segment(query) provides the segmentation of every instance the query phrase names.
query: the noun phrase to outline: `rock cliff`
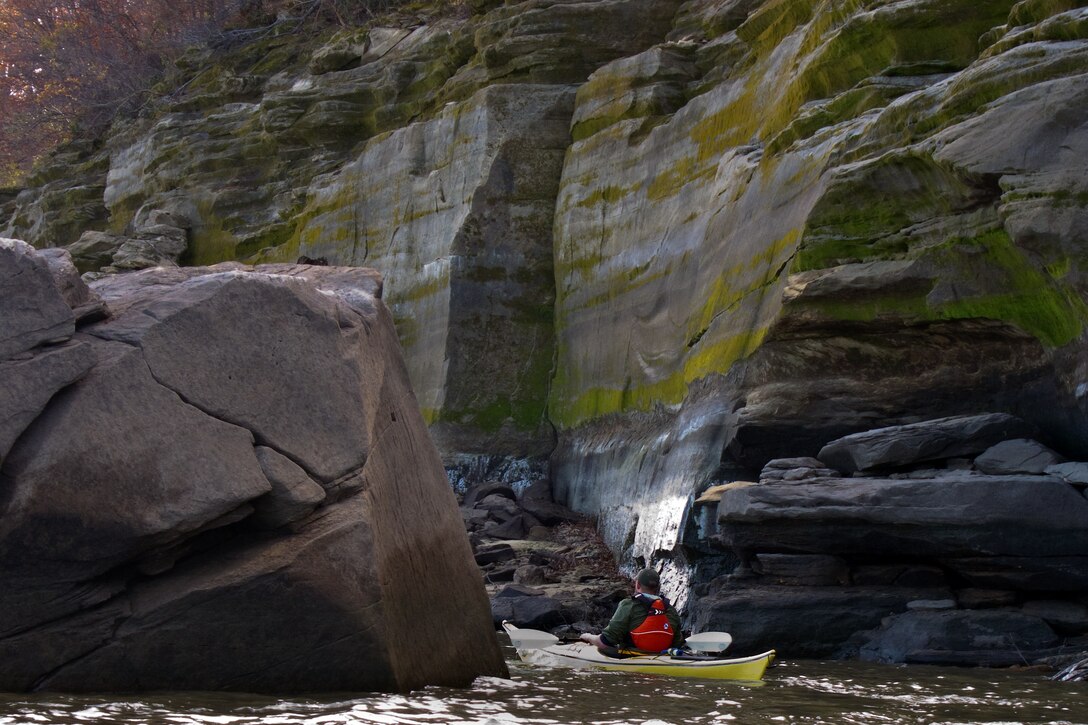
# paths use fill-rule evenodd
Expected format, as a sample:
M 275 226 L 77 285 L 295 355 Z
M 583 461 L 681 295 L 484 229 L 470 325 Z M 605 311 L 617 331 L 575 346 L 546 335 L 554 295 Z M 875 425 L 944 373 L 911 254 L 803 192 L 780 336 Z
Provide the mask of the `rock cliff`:
M 161 268 L 107 278 L 88 290 L 65 253 L 47 258 L 20 241 L 0 240 L 2 418 L 0 425 L 0 689 L 11 691 L 233 690 L 275 692 L 414 689 L 429 684 L 466 684 L 479 674 L 505 674 L 486 600 L 454 500 L 410 389 L 389 314 L 380 301 L 380 277 L 367 269 L 272 267 Z M 438 599 L 457 611 L 457 628 L 433 614 Z
M 219 56 L 194 54 L 178 71 L 185 84 L 163 97 L 148 117 L 121 125 L 110 138 L 65 149 L 5 205 L 7 232 L 44 247 L 72 244 L 87 230 L 107 231 L 139 242 L 165 238 L 155 224 L 170 214 L 189 242 L 180 263 L 293 262 L 299 257 L 380 268 L 414 387 L 448 469 L 493 479 L 548 465 L 560 501 L 599 517 L 600 529 L 623 563 L 661 562 L 678 600 L 736 563 L 696 522 L 706 508 L 692 503 L 708 487 L 757 478 L 768 460 L 814 456 L 831 440 L 870 429 L 978 413 L 1013 413 L 1061 455 L 1087 458 L 1084 246 L 1088 220 L 1088 186 L 1081 161 L 1088 145 L 1088 10 L 1074 0 L 885 0 L 483 1 L 467 17 L 433 16 L 409 27 L 350 29 L 311 43 L 272 34 Z

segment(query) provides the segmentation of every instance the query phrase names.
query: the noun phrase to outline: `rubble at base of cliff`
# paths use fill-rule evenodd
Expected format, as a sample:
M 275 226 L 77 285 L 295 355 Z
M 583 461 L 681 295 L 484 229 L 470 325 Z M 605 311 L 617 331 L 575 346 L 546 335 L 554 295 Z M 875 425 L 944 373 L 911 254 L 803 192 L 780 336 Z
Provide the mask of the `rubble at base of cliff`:
M 539 479 L 518 492 L 504 483 L 483 483 L 470 487 L 461 498 L 461 513 L 491 602 L 492 616 L 497 630 L 505 619 L 519 627 L 551 631 L 560 636 L 576 636 L 582 632 L 599 631 L 606 625 L 618 602 L 631 593 L 630 579 L 621 574 L 613 556 L 598 534 L 593 520 L 553 502 L 550 485 L 546 479 Z

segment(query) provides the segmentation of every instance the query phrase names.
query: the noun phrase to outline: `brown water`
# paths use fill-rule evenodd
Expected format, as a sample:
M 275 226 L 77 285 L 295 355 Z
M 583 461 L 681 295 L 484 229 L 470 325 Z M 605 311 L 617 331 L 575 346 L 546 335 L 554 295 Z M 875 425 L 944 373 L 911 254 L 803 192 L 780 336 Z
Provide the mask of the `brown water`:
M 724 723 L 886 724 L 895 723 L 1088 723 L 1088 683 L 1055 683 L 1038 674 L 985 670 L 884 666 L 853 663 L 786 662 L 769 671 L 764 685 L 751 685 L 625 674 L 543 669 L 511 662 L 511 679 L 480 678 L 471 689 L 428 688 L 411 694 L 310 697 L 277 697 L 196 693 L 126 696 L 0 695 L 0 724 L 60 723 L 177 725 L 240 724 L 313 725 L 355 723 L 367 725 L 412 724 L 503 725 L 507 723 L 641 725 Z

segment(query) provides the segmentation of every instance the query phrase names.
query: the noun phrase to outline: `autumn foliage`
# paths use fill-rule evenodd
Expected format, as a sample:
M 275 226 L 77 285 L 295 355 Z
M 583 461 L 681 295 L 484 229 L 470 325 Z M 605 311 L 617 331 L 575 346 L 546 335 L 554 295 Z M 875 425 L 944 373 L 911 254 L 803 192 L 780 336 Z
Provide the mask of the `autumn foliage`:
M 172 54 L 208 33 L 239 5 L 239 0 L 0 0 L 0 179 L 14 177 L 36 157 L 78 129 L 91 130 L 105 125 L 116 115 L 139 103 L 148 84 Z
M 191 45 L 250 35 L 289 27 L 341 25 L 359 23 L 404 4 L 404 0 L 0 0 L 0 188 L 18 180 L 36 158 L 72 136 L 95 136 L 119 114 L 131 113 L 147 102 L 147 90 L 173 60 Z M 435 6 L 457 6 L 463 0 L 432 0 Z M 235 25 L 233 35 L 223 29 Z

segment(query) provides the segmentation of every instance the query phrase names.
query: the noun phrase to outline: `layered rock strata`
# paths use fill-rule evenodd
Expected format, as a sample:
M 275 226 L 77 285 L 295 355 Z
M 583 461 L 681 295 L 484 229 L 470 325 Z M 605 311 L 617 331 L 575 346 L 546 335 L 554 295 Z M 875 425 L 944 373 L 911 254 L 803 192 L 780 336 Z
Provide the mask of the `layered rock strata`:
M 371 270 L 285 265 L 254 270 L 234 263 L 214 268 L 160 268 L 106 278 L 82 294 L 105 302 L 111 314 L 80 323 L 40 254 L 21 241 L 0 241 L 4 401 L 0 458 L 0 687 L 6 690 L 220 690 L 269 691 L 407 690 L 430 684 L 466 684 L 479 674 L 505 674 L 480 582 L 453 498 L 408 383 L 388 312 L 380 301 L 381 279 Z M 438 599 L 458 611 L 458 628 L 431 615 Z M 81 285 L 69 260 L 70 282 Z
M 608 541 L 623 559 L 688 559 L 699 541 L 683 541 L 685 500 L 711 485 L 752 477 L 771 459 L 816 455 L 831 439 L 875 427 L 988 410 L 1010 411 L 1045 431 L 1064 455 L 1085 456 L 1083 390 L 1084 289 L 1078 262 L 1086 227 L 1080 171 L 1065 150 L 1079 148 L 1086 138 L 1082 102 L 1085 56 L 1083 9 L 1035 3 L 900 3 L 686 2 L 665 45 L 600 68 L 580 89 L 556 213 L 557 365 L 549 406 L 561 436 L 553 461 L 557 487 L 578 510 L 599 512 Z
M 272 35 L 217 58 L 195 51 L 179 65 L 185 90 L 161 97 L 151 118 L 126 125 L 105 147 L 86 145 L 56 156 L 53 173 L 40 172 L 17 198 L 0 231 L 33 239 L 38 246 L 70 245 L 78 261 L 129 270 L 171 256 L 147 241 L 144 220 L 167 214 L 190 237 L 182 263 L 204 264 L 236 259 L 252 262 L 292 262 L 302 257 L 381 268 L 411 378 L 432 433 L 451 467 L 465 456 L 502 456 L 538 468 L 555 444 L 546 406 L 554 350 L 552 221 L 577 85 L 600 65 L 657 44 L 668 31 L 678 1 L 600 0 L 592 3 L 478 3 L 469 18 L 434 15 L 409 27 L 350 28 L 316 41 Z M 79 239 L 85 228 L 102 232 Z
M 677 601 L 735 564 L 698 531 L 708 507 L 688 505 L 707 488 L 754 478 L 769 460 L 816 456 L 828 442 L 850 433 L 984 411 L 1016 414 L 1066 459 L 1087 458 L 1084 248 L 1088 220 L 1085 176 L 1088 10 L 1066 0 L 842 2 L 799 0 L 687 0 L 473 2 L 470 17 L 433 19 L 412 28 L 350 29 L 312 43 L 268 36 L 217 61 L 193 56 L 182 68 L 187 85 L 104 145 L 67 148 L 14 199 L 3 196 L 8 233 L 24 230 L 41 246 L 69 243 L 88 227 L 132 234 L 135 220 L 158 210 L 189 221 L 189 263 L 236 258 L 284 262 L 304 256 L 382 267 L 413 381 L 453 479 L 469 487 L 469 474 L 501 465 L 503 478 L 538 475 L 548 452 L 556 497 L 599 520 L 602 533 L 624 567 L 658 562 Z
M 856 654 L 868 660 L 917 663 L 1011 665 L 1083 650 L 1088 642 L 1088 503 L 1084 484 L 1071 483 L 1057 474 L 1070 468 L 1038 441 L 1010 438 L 1027 425 L 1011 416 L 990 414 L 886 428 L 849 436 L 826 445 L 817 460 L 771 461 L 759 483 L 730 487 L 704 499 L 701 505 L 716 505 L 716 525 L 705 533 L 732 550 L 741 564 L 731 575 L 703 588 L 692 608 L 694 627 L 746 632 L 746 645 L 774 647 L 805 656 Z M 847 478 L 829 467 L 837 463 L 855 464 L 866 460 L 865 471 Z M 788 467 L 798 475 L 778 475 Z M 1040 469 L 1040 458 L 1054 461 Z M 1000 462 L 1001 473 L 987 472 Z M 793 623 L 803 616 L 804 629 Z

